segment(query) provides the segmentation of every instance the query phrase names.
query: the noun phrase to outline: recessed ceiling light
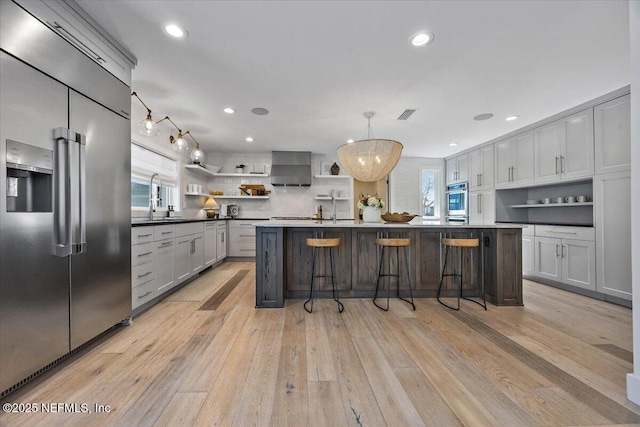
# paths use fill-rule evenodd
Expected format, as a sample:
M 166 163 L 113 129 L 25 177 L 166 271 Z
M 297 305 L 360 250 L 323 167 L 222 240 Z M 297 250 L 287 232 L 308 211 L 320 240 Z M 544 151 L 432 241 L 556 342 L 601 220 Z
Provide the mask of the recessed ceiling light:
M 182 28 L 179 26 L 175 24 L 170 24 L 166 26 L 165 27 L 165 31 L 170 35 L 173 37 L 178 38 L 184 38 L 187 36 L 187 32 Z
M 511 115 L 513 116 L 509 116 L 504 119 L 507 121 L 512 121 L 517 119 L 520 117 L 517 115 Z
M 425 31 L 414 34 L 411 38 L 411 44 L 415 47 L 422 47 L 426 46 L 432 42 L 433 40 L 433 34 L 426 32 L 423 32 Z
M 256 107 L 251 110 L 252 113 L 256 115 L 265 115 L 269 114 L 269 111 L 265 108 L 260 107 Z
M 346 142 L 350 144 L 354 142 L 354 140 L 352 139 L 348 139 Z
M 456 142 L 452 142 L 448 144 L 448 145 L 452 147 L 457 146 L 458 146 L 458 143 Z
M 232 114 L 235 113 L 235 109 L 234 109 L 230 107 L 225 107 L 223 111 L 228 114 Z
M 478 121 L 488 120 L 494 116 L 492 113 L 484 113 L 474 117 L 473 120 Z
M 252 142 L 255 140 L 251 137 L 247 137 L 246 140 L 246 142 Z

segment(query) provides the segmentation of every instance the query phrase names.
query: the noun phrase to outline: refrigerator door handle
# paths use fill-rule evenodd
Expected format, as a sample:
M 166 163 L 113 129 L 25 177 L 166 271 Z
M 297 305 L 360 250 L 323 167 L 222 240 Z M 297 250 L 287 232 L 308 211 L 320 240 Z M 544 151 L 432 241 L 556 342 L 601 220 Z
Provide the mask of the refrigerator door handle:
M 86 140 L 85 136 L 64 128 L 56 128 L 54 134 L 56 141 L 56 187 L 54 217 L 56 241 L 54 245 L 54 255 L 63 257 L 68 255 L 86 252 L 86 179 L 85 170 Z
M 54 234 L 53 255 L 61 257 L 65 257 L 71 254 L 71 240 L 70 231 L 71 227 L 69 213 L 71 208 L 69 195 L 70 187 L 68 178 L 69 174 L 70 153 L 68 143 L 68 129 L 62 128 L 58 128 L 54 130 L 54 139 L 56 140 L 55 149 L 54 184 Z

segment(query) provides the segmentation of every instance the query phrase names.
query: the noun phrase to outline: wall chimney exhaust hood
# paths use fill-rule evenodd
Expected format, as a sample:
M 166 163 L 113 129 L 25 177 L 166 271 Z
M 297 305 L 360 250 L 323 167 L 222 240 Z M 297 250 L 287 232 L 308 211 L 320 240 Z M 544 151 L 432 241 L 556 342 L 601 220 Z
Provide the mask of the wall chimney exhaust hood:
M 291 151 L 272 151 L 271 184 L 274 186 L 310 186 L 312 177 L 311 172 L 311 152 Z

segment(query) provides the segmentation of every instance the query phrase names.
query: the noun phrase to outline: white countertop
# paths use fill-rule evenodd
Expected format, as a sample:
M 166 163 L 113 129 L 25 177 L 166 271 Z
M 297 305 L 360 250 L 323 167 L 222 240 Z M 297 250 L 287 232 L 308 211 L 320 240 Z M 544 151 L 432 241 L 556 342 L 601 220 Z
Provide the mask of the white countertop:
M 489 228 L 498 229 L 522 228 L 522 224 L 495 224 L 485 225 L 453 224 L 437 221 L 426 221 L 419 218 L 415 218 L 408 223 L 367 223 L 357 220 L 338 220 L 334 223 L 331 219 L 326 219 L 321 221 L 315 220 L 277 220 L 259 221 L 252 224 L 259 227 L 276 227 L 280 226 L 287 227 L 322 227 L 339 228 L 343 227 L 352 228 L 356 227 L 361 228 L 410 228 L 415 227 L 454 228 L 474 228 L 485 229 Z

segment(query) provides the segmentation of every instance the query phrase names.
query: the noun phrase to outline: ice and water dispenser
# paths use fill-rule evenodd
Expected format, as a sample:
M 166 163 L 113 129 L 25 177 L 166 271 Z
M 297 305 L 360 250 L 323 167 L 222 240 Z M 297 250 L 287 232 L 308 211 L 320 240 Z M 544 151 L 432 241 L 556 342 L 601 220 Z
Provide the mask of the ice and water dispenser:
M 7 178 L 6 201 L 7 212 L 52 212 L 53 176 L 53 168 L 54 162 L 53 151 L 6 139 L 6 173 Z

